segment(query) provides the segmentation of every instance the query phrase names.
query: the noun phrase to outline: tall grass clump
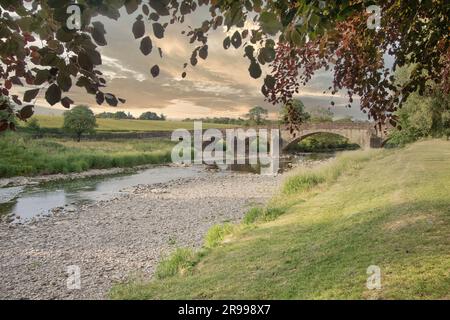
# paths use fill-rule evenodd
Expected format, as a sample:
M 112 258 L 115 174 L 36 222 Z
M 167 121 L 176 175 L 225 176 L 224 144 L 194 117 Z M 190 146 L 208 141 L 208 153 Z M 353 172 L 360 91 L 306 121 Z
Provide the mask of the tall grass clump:
M 245 215 L 243 219 L 243 223 L 249 225 L 247 224 L 251 224 L 259 220 L 264 213 L 264 209 L 263 208 L 255 207 L 253 208 L 251 208 Z
M 317 185 L 321 183 L 325 182 L 325 177 L 319 172 L 303 172 L 305 173 L 288 178 L 284 185 L 284 192 L 288 194 L 296 193 L 310 190 Z
M 223 242 L 224 238 L 228 235 L 232 234 L 235 228 L 236 227 L 229 223 L 224 223 L 226 224 L 216 225 L 212 226 L 208 231 L 205 237 L 205 240 L 204 247 L 210 249 L 216 247 L 221 243 Z
M 272 221 L 276 219 L 287 211 L 283 208 L 277 207 L 270 207 L 264 208 L 254 207 L 249 210 L 245 215 L 243 219 L 243 223 L 247 225 L 252 224 L 258 222 L 267 222 Z
M 179 248 L 166 258 L 161 261 L 158 265 L 156 271 L 156 277 L 159 279 L 163 279 L 175 276 L 175 275 L 184 273 L 186 271 L 190 268 L 195 265 L 196 253 L 192 249 L 188 248 Z

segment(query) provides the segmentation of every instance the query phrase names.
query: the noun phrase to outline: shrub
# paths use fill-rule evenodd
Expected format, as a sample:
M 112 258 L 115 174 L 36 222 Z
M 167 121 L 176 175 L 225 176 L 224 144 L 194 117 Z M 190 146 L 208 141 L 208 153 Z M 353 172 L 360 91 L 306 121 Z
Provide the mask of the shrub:
M 37 133 L 38 133 L 42 130 L 41 129 L 39 122 L 36 118 L 30 118 L 26 124 L 26 128 L 31 131 Z

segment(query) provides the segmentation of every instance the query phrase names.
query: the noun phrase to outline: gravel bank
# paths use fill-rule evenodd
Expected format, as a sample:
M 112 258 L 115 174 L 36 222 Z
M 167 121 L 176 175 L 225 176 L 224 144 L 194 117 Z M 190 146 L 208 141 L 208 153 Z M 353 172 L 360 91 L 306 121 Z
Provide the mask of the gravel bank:
M 63 181 L 74 180 L 97 177 L 106 176 L 119 175 L 117 174 L 129 173 L 150 168 L 162 166 L 164 164 L 158 165 L 151 164 L 147 165 L 144 165 L 127 168 L 93 169 L 77 173 L 73 173 L 63 174 L 63 173 L 47 175 L 43 175 L 31 177 L 26 177 L 22 176 L 7 178 L 0 178 L 0 188 L 9 187 L 21 187 L 38 185 L 44 183 L 59 181 Z M 171 164 L 167 164 L 166 167 L 175 167 L 178 165 Z
M 119 198 L 73 209 L 68 212 L 61 212 L 35 222 L 22 225 L 0 224 L 0 299 L 104 299 L 113 282 L 122 281 L 135 272 L 151 277 L 159 258 L 177 247 L 183 246 L 200 247 L 207 230 L 214 224 L 229 221 L 235 222 L 240 220 L 248 207 L 257 203 L 264 203 L 274 194 L 281 183 L 283 176 L 271 177 L 254 175 L 209 173 L 198 178 L 173 181 L 167 184 L 148 186 L 138 186 Z M 78 265 L 81 271 L 81 290 L 68 290 L 66 286 L 67 278 L 67 266 Z

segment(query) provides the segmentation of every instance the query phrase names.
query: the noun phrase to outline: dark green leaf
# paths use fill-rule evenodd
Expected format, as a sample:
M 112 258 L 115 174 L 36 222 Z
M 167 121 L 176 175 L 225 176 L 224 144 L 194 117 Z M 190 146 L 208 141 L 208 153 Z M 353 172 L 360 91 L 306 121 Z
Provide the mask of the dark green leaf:
M 104 99 L 105 101 L 104 95 L 103 93 L 99 91 L 99 92 L 96 93 L 96 100 L 97 104 L 101 105 L 102 103 L 103 105 Z
M 40 85 L 47 81 L 48 81 L 49 77 L 50 77 L 50 73 L 48 69 L 42 69 L 38 71 L 37 70 L 34 82 L 34 85 Z
M 259 21 L 262 29 L 264 33 L 266 33 L 270 35 L 275 35 L 282 29 L 282 25 L 280 21 L 278 19 L 277 15 L 271 12 L 265 12 L 261 13 Z
M 149 8 L 145 3 L 142 7 L 142 10 L 145 15 L 148 16 L 150 12 L 149 9 Z
M 87 50 L 86 53 L 89 57 L 89 58 L 93 65 L 101 65 L 102 63 L 102 61 L 101 56 L 99 52 L 93 49 L 91 50 Z
M 269 89 L 273 89 L 276 83 L 276 79 L 272 76 L 271 75 L 267 75 L 264 81 L 265 86 Z
M 239 31 L 236 31 L 233 35 L 231 39 L 231 42 L 233 46 L 237 49 L 242 45 L 242 40 L 241 35 Z
M 204 45 L 199 51 L 199 55 L 204 61 L 208 56 L 208 45 Z
M 137 0 L 126 0 L 125 5 L 126 10 L 128 14 L 131 14 L 137 10 L 139 5 L 139 1 Z
M 89 56 L 84 52 L 80 52 L 78 55 L 78 63 L 81 68 L 87 71 L 92 71 L 93 69 L 93 64 Z
M 152 44 L 151 38 L 148 36 L 144 38 L 143 38 L 140 45 L 140 49 L 143 54 L 147 56 L 148 55 L 151 53 L 153 47 Z
M 150 19 L 154 21 L 158 21 L 160 17 L 159 16 L 157 13 L 153 12 L 152 12 L 149 17 Z
M 226 48 L 226 50 L 230 48 L 231 44 L 231 40 L 229 36 L 225 38 L 223 42 L 223 46 L 225 50 Z
M 25 105 L 19 112 L 19 117 L 21 120 L 25 120 L 28 119 L 34 114 L 33 105 Z
M 107 40 L 106 42 L 105 36 L 106 32 L 104 26 L 101 22 L 93 22 L 93 27 L 94 27 L 91 34 L 94 40 L 99 46 L 103 46 L 107 45 Z
M 35 99 L 38 94 L 40 90 L 39 87 L 38 89 L 34 89 L 28 90 L 24 93 L 24 101 L 26 102 L 30 102 L 34 99 Z
M 63 97 L 65 98 L 61 99 L 61 104 L 62 104 L 64 108 L 69 109 L 70 109 L 71 104 L 75 103 L 74 102 L 73 100 L 68 97 Z
M 183 1 L 180 7 L 180 12 L 182 15 L 186 15 L 190 13 L 191 12 L 191 8 L 187 1 Z
M 143 37 L 145 33 L 145 25 L 143 21 L 141 20 L 136 20 L 133 25 L 132 30 L 133 34 L 136 40 L 137 39 Z
M 65 92 L 69 91 L 72 86 L 72 81 L 70 75 L 63 72 L 59 72 L 57 79 L 58 86 L 59 86 L 61 90 Z
M 45 96 L 47 102 L 52 106 L 59 102 L 61 99 L 61 91 L 59 87 L 55 84 L 52 84 L 47 90 Z
M 109 105 L 113 107 L 116 107 L 118 105 L 118 101 L 117 98 L 112 94 L 108 93 L 104 95 L 105 99 L 108 104 Z
M 64 42 L 68 42 L 72 40 L 74 35 L 74 33 L 68 32 L 66 31 L 62 28 L 61 28 L 57 31 L 56 36 L 56 37 L 59 41 Z
M 305 43 L 305 38 L 298 28 L 295 28 L 290 34 L 290 38 L 292 43 L 299 47 L 303 46 Z
M 151 68 L 151 73 L 154 78 L 158 76 L 160 72 L 160 69 L 158 65 L 156 65 Z
M 170 14 L 169 10 L 168 10 L 167 6 L 170 1 L 158 0 L 150 0 L 149 3 L 149 4 L 158 14 L 162 16 L 166 16 Z
M 254 57 L 254 52 L 255 50 L 253 46 L 251 45 L 247 45 L 245 48 L 245 54 L 249 59 L 253 59 Z
M 263 58 L 266 63 L 268 63 L 272 62 L 275 58 L 276 53 L 274 49 L 272 48 L 267 48 L 265 47 L 261 49 L 261 53 Z
M 261 67 L 260 66 L 257 61 L 253 60 L 249 68 L 249 72 L 251 76 L 251 77 L 256 79 L 260 77 L 262 73 Z
M 163 26 L 159 23 L 155 22 L 154 24 L 153 22 L 153 31 L 155 35 L 158 39 L 162 39 L 164 36 L 164 32 L 165 30 Z

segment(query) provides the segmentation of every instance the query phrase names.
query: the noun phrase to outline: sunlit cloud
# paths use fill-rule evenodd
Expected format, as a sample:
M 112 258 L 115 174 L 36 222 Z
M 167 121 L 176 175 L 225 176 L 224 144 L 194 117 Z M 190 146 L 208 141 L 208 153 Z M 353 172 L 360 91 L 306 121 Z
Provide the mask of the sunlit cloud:
M 117 59 L 104 55 L 102 57 L 102 64 L 101 68 L 103 73 L 107 78 L 109 80 L 120 78 L 126 79 L 133 78 L 138 81 L 145 81 L 148 77 L 142 73 L 135 70 L 130 69 L 124 66 L 124 62 L 122 62 Z

